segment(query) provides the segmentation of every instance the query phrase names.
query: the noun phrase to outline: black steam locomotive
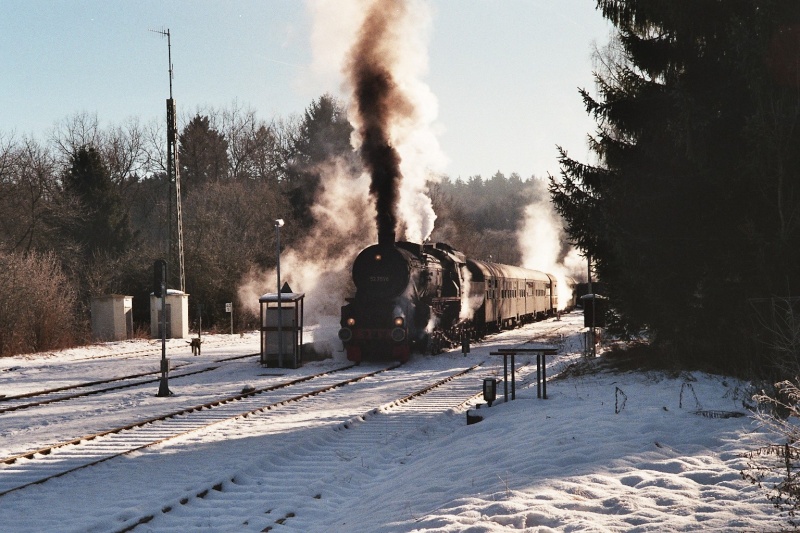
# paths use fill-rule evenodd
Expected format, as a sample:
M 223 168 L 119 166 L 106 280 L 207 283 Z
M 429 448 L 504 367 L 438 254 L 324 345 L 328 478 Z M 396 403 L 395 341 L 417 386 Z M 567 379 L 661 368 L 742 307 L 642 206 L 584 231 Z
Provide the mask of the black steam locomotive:
M 466 335 L 476 340 L 488 332 L 513 327 L 553 315 L 559 310 L 557 283 L 553 275 L 512 266 L 469 259 L 462 253 L 443 243 L 427 243 L 422 245 L 408 242 L 390 242 L 372 245 L 361 251 L 355 260 L 352 273 L 357 292 L 342 309 L 339 336 L 351 361 L 359 362 L 363 359 L 395 359 L 406 362 L 412 351 L 436 353 L 445 347 L 458 342 Z

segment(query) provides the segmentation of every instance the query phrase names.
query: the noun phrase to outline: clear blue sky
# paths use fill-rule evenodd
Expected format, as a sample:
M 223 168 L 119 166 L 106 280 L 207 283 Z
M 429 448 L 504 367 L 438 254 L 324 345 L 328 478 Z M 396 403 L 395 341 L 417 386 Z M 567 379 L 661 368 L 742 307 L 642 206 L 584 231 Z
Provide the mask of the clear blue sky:
M 131 116 L 147 122 L 162 118 L 169 88 L 166 38 L 147 30 L 169 28 L 172 34 L 172 57 L 175 71 L 174 96 L 182 114 L 203 107 L 228 107 L 235 101 L 255 109 L 262 120 L 302 112 L 312 100 L 326 92 L 338 94 L 338 84 L 309 76 L 312 54 L 309 37 L 313 21 L 305 3 L 300 0 L 124 0 L 0 0 L 0 132 L 44 138 L 57 122 L 80 112 L 96 113 L 102 125 L 121 124 Z M 429 51 L 430 70 L 425 80 L 439 100 L 440 146 L 451 161 L 445 172 L 453 178 L 517 172 L 524 178 L 558 172 L 555 144 L 561 145 L 580 160 L 587 160 L 586 135 L 594 131 L 594 124 L 586 115 L 576 88 L 594 89 L 591 73 L 592 44 L 605 45 L 610 28 L 595 9 L 595 0 L 430 0 L 434 15 Z

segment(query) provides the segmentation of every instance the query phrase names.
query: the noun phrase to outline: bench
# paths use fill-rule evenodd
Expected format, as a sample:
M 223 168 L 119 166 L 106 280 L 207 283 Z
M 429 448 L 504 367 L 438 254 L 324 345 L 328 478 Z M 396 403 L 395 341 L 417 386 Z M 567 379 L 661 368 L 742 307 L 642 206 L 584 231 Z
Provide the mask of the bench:
M 504 401 L 508 402 L 508 358 L 511 357 L 511 399 L 515 400 L 515 357 L 517 354 L 524 355 L 536 354 L 537 358 L 537 398 L 547 399 L 546 384 L 546 355 L 556 355 L 558 350 L 555 346 L 547 345 L 533 348 L 502 348 L 494 352 L 490 352 L 490 355 L 502 355 L 504 360 Z

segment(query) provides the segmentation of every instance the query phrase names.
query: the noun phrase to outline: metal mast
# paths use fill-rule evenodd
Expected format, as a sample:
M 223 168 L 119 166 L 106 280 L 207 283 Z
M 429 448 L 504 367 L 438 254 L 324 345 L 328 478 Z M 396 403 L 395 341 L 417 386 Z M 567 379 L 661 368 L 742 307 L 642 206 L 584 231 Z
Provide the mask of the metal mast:
M 168 181 L 175 184 L 175 193 L 177 228 L 178 262 L 179 268 L 179 284 L 181 292 L 185 292 L 185 273 L 181 199 L 180 178 L 178 158 L 177 135 L 177 115 L 172 86 L 173 74 L 173 67 L 171 59 L 171 38 L 170 29 L 164 30 L 151 30 L 167 37 L 168 43 L 169 77 L 170 97 L 166 100 L 167 114 L 167 165 Z M 171 235 L 171 228 L 168 239 L 168 250 L 170 247 L 169 242 Z M 170 199 L 169 206 L 172 203 Z

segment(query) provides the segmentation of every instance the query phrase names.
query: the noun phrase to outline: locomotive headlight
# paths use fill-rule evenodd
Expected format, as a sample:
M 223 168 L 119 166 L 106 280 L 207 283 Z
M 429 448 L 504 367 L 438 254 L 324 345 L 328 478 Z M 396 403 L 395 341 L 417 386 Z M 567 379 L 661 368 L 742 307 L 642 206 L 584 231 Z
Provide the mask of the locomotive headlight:
M 356 322 L 354 318 L 352 317 L 351 317 L 346 320 L 346 322 L 347 326 L 352 327 L 354 326 Z
M 404 325 L 404 318 L 402 317 L 396 317 L 394 320 L 394 326 L 402 328 Z
M 374 258 L 376 262 L 377 261 L 381 261 L 382 259 L 382 258 L 381 254 L 376 254 Z

